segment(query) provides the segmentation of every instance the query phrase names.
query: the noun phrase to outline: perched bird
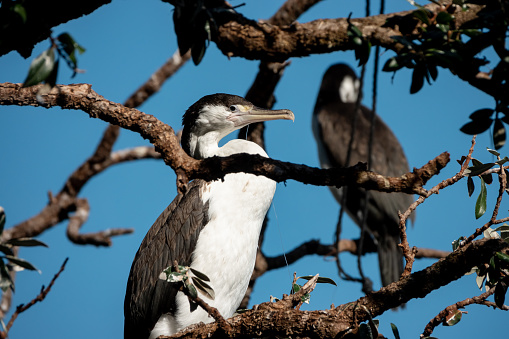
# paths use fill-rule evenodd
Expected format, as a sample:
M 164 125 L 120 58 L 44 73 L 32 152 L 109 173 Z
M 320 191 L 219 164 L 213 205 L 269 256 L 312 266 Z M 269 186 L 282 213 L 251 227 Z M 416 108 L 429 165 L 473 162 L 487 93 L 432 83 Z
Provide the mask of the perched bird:
M 360 94 L 360 82 L 353 70 L 345 64 L 334 64 L 324 74 L 314 110 L 312 121 L 313 132 L 317 143 L 320 163 L 322 168 L 343 167 L 361 162 L 368 162 L 368 148 L 372 111 L 363 105 L 359 108 L 349 164 L 346 163 L 349 144 L 351 137 L 357 99 Z M 398 247 L 399 241 L 399 224 L 398 211 L 405 211 L 412 202 L 412 196 L 401 193 L 387 193 L 370 191 L 367 202 L 366 230 L 372 237 L 377 247 L 381 278 L 384 286 L 398 280 L 403 270 L 402 252 Z M 385 176 L 400 176 L 409 171 L 408 163 L 401 146 L 394 134 L 379 116 L 375 116 L 370 169 Z M 346 189 L 346 202 L 344 208 L 356 224 L 361 226 L 364 215 L 364 202 L 366 193 L 364 189 L 348 185 Z M 343 188 L 329 187 L 338 203 L 342 203 Z
M 189 298 L 178 290 L 179 285 L 159 279 L 160 274 L 176 260 L 180 266 L 188 266 L 205 274 L 210 280 L 209 285 L 214 289 L 215 299 L 199 294 L 205 302 L 214 307 L 226 318 L 231 317 L 240 303 L 247 288 L 254 266 L 259 236 L 263 220 L 275 193 L 276 182 L 263 176 L 243 173 L 226 174 L 223 180 L 210 181 L 195 180 L 190 183 L 186 194 L 179 194 L 157 219 L 148 232 L 137 251 L 129 274 L 124 305 L 124 339 L 136 339 L 155 338 L 160 335 L 171 335 L 193 323 L 214 321 L 201 307 L 191 309 Z M 218 142 L 228 134 L 250 123 L 281 119 L 295 120 L 291 110 L 270 110 L 258 108 L 242 97 L 225 94 L 206 95 L 188 108 L 183 118 L 182 148 L 191 156 L 197 159 L 241 153 L 257 154 L 267 157 L 266 152 L 257 144 L 244 140 L 234 139 L 219 148 Z

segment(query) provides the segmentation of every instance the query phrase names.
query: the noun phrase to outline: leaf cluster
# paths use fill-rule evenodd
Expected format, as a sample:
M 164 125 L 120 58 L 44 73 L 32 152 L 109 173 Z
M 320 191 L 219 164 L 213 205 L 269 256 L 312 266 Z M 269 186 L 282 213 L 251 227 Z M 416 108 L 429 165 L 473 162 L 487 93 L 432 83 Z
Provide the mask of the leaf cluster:
M 52 42 L 50 47 L 44 51 L 31 62 L 26 79 L 23 84 L 23 87 L 29 87 L 43 82 L 49 85 L 50 88 L 56 85 L 58 71 L 60 58 L 62 58 L 73 72 L 72 78 L 76 75 L 78 71 L 76 53 L 81 54 L 86 50 L 81 46 L 67 33 L 62 33 L 56 38 L 50 38 Z
M 300 279 L 308 280 L 308 281 L 315 277 L 313 276 L 302 276 L 294 278 L 294 282 L 292 284 L 291 294 L 295 294 L 302 289 L 303 285 L 297 284 L 296 281 Z M 318 277 L 316 283 L 324 283 L 331 284 L 335 286 L 337 286 L 337 285 L 333 279 L 325 277 Z M 311 294 L 307 293 L 301 297 L 301 302 L 309 304 L 310 300 L 310 295 Z
M 358 66 L 362 66 L 362 65 L 366 64 L 369 58 L 371 47 L 371 42 L 365 38 L 362 34 L 361 30 L 351 23 L 350 19 L 352 14 L 350 13 L 347 19 L 348 25 L 347 30 L 347 34 L 349 38 L 350 43 L 353 45 L 354 49 L 355 57 L 358 62 Z
M 491 173 L 485 173 L 496 165 L 502 167 L 509 160 L 508 156 L 500 159 L 500 153 L 491 149 L 487 149 L 490 153 L 496 156 L 499 160 L 488 163 L 484 163 L 472 157 L 472 166 L 468 167 L 464 172 L 467 177 L 467 187 L 469 196 L 472 196 L 475 190 L 475 185 L 473 179 L 475 176 L 479 177 L 481 186 L 480 192 L 477 199 L 475 207 L 475 213 L 476 219 L 478 219 L 485 214 L 487 207 L 487 193 L 486 184 L 490 184 L 494 181 Z M 504 169 L 507 176 L 509 176 L 509 171 Z M 464 159 L 462 159 L 459 163 L 462 163 Z M 507 192 L 508 187 L 505 188 Z
M 221 7 L 225 3 L 220 1 L 210 0 L 187 1 L 183 0 L 168 0 L 174 7 L 173 19 L 178 46 L 182 56 L 190 50 L 192 58 L 195 65 L 199 64 L 203 58 L 206 50 L 213 36 L 217 31 L 217 25 L 213 15 L 215 11 L 228 10 Z
M 46 244 L 36 239 L 30 238 L 14 238 L 0 242 L 0 252 L 4 253 L 0 257 L 0 287 L 4 292 L 9 289 L 14 290 L 14 283 L 9 272 L 14 271 L 18 271 L 26 269 L 34 271 L 38 271 L 34 265 L 24 259 L 17 257 L 12 248 L 16 246 L 21 247 L 26 247 L 41 246 L 48 247 Z M 0 237 L 3 232 L 6 220 L 6 216 L 4 210 L 0 206 Z
M 477 275 L 476 282 L 481 291 L 484 284 L 486 290 L 490 290 L 491 288 L 495 287 L 494 297 L 497 307 L 502 308 L 505 300 L 506 294 L 509 284 L 509 255 L 502 252 L 498 252 L 490 259 L 489 264 L 479 267 L 474 267 L 471 273 L 475 272 Z M 508 243 L 509 243 L 509 225 L 504 224 L 495 229 L 488 228 L 484 233 L 485 238 L 497 239 L 501 239 Z
M 186 266 L 177 265 L 168 267 L 160 274 L 159 278 L 170 283 L 180 283 L 182 288 L 190 297 L 194 299 L 198 297 L 198 290 L 205 296 L 212 300 L 215 300 L 215 293 L 212 287 L 206 282 L 211 282 L 207 275 L 193 268 Z

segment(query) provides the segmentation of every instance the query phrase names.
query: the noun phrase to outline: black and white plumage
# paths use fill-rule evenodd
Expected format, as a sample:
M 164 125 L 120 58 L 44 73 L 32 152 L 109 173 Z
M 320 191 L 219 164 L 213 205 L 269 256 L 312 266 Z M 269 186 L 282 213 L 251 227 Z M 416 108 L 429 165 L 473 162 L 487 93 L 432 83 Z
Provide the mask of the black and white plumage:
M 360 82 L 355 73 L 350 67 L 344 64 L 334 64 L 324 74 L 314 110 L 312 122 L 314 135 L 317 143 L 320 163 L 323 168 L 342 167 L 360 162 L 368 162 L 368 146 L 372 111 L 364 106 L 360 105 L 352 148 L 350 162 L 346 165 L 346 160 L 351 134 L 357 98 L 360 94 Z M 374 239 L 377 246 L 381 278 L 384 286 L 398 280 L 403 270 L 402 251 L 398 248 L 399 238 L 399 224 L 398 211 L 405 211 L 412 202 L 412 196 L 400 193 L 387 193 L 371 191 L 367 203 L 367 215 L 366 226 L 369 233 Z M 394 134 L 379 116 L 375 116 L 372 150 L 371 170 L 386 176 L 399 176 L 409 171 L 408 163 L 401 146 Z M 348 187 L 346 201 L 344 208 L 357 225 L 361 225 L 364 212 L 363 205 L 365 197 L 365 190 L 357 187 Z M 338 202 L 342 202 L 343 188 L 330 187 L 331 191 Z
M 155 338 L 160 335 L 171 335 L 192 324 L 213 321 L 204 310 L 199 307 L 191 311 L 188 297 L 177 291 L 179 285 L 159 279 L 161 272 L 176 260 L 180 265 L 189 266 L 206 274 L 215 293 L 214 300 L 200 295 L 208 304 L 218 309 L 224 318 L 231 317 L 243 298 L 254 266 L 259 235 L 263 220 L 272 200 L 277 183 L 263 176 L 241 173 L 225 175 L 224 179 L 210 182 L 195 180 L 190 183 L 185 194 L 179 194 L 157 219 L 144 238 L 134 259 L 128 279 L 124 307 L 125 322 L 124 339 L 136 339 Z M 242 97 L 225 94 L 214 94 L 202 98 L 188 109 L 183 118 L 182 146 L 189 155 L 198 159 L 242 153 L 258 154 L 267 157 L 265 151 L 257 144 L 244 140 L 234 139 L 219 148 L 218 143 L 224 136 L 250 123 L 279 119 L 295 119 L 291 110 L 269 110 L 257 108 Z

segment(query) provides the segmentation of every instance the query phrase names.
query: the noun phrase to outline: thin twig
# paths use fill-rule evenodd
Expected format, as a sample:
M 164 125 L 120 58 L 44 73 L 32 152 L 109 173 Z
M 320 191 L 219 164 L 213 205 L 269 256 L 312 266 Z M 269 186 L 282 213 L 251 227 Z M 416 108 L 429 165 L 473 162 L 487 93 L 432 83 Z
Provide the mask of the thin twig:
M 27 304 L 26 305 L 22 304 L 17 307 L 15 312 L 14 312 L 6 326 L 5 331 L 0 331 L 0 338 L 7 338 L 7 335 L 14 322 L 21 313 L 27 310 L 31 307 L 38 302 L 42 302 L 50 291 L 56 280 L 64 270 L 67 262 L 68 262 L 68 258 L 66 258 L 61 266 L 59 270 L 54 276 L 47 287 L 42 286 L 41 291 L 38 295 Z
M 465 308 L 466 306 L 474 304 L 479 304 L 489 306 L 497 307 L 494 303 L 485 301 L 488 297 L 495 293 L 495 287 L 492 287 L 491 289 L 481 294 L 481 295 L 466 299 L 449 306 L 444 309 L 427 324 L 423 332 L 420 336 L 421 338 L 429 336 L 433 333 L 434 328 L 442 323 L 446 320 L 449 315 L 453 314 L 461 308 Z M 504 305 L 503 310 L 509 310 L 508 306 Z
M 402 276 L 406 276 L 412 273 L 412 267 L 416 253 L 414 248 L 411 250 L 406 237 L 406 221 L 414 210 L 428 198 L 433 194 L 437 194 L 440 190 L 452 185 L 460 180 L 464 177 L 463 173 L 467 168 L 472 156 L 476 142 L 476 136 L 474 135 L 471 142 L 471 146 L 467 155 L 464 160 L 458 173 L 452 177 L 444 180 L 426 192 L 426 194 L 420 196 L 414 203 L 413 202 L 403 214 L 399 213 L 400 221 L 400 236 L 403 242 L 399 245 L 402 249 L 406 262 L 404 271 Z

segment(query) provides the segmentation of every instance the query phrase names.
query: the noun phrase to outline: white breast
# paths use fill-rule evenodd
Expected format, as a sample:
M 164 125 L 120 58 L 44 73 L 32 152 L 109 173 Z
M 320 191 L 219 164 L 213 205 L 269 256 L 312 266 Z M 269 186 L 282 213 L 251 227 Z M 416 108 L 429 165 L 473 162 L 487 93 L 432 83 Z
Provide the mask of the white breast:
M 277 184 L 272 180 L 265 177 L 242 173 L 225 175 L 224 181 L 217 180 L 206 185 L 203 194 L 204 201 L 209 203 L 208 215 L 209 222 L 200 233 L 190 266 L 207 275 L 211 279 L 209 284 L 214 290 L 216 299 L 212 300 L 200 294 L 203 299 L 210 305 L 218 309 L 225 319 L 231 317 L 241 302 L 247 288 L 255 263 L 259 235 L 265 215 L 271 203 Z M 172 317 L 164 314 L 159 320 L 151 334 L 150 338 L 155 338 L 160 334 L 170 335 L 192 324 L 200 322 L 213 322 L 212 318 L 199 307 L 191 313 L 188 299 L 183 293 L 179 292 L 176 298 L 178 312 Z M 241 140 L 233 140 L 221 148 L 222 156 L 231 153 L 238 153 L 240 149 L 245 152 L 267 155 L 257 144 Z

